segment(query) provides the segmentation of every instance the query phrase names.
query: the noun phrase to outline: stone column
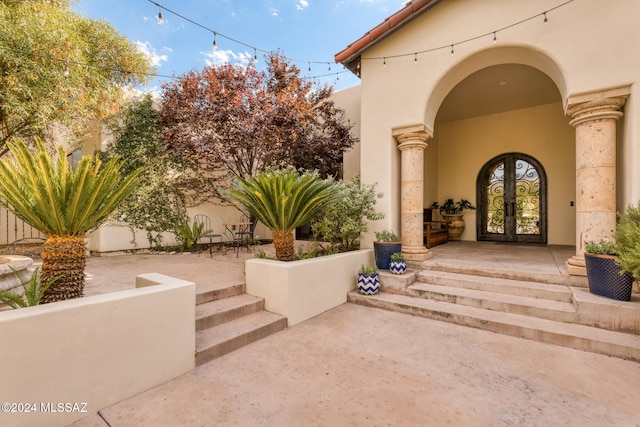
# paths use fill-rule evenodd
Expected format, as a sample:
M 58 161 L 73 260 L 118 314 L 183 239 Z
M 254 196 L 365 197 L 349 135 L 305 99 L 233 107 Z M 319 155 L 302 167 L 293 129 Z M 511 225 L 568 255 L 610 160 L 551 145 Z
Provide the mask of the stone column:
M 624 104 L 629 93 L 629 88 L 622 88 L 568 98 L 567 114 L 573 119 L 569 123 L 576 128 L 576 255 L 566 262 L 567 272 L 572 275 L 586 275 L 584 255 L 585 243 L 589 241 L 612 240 L 616 225 L 616 122 L 623 114 L 620 110 Z
M 427 146 L 426 140 L 430 137 L 424 124 L 393 129 L 392 134 L 398 143 L 398 148 L 401 152 L 401 228 L 402 252 L 407 260 L 423 261 L 433 256 L 423 244 L 423 220 L 424 178 L 424 151 Z

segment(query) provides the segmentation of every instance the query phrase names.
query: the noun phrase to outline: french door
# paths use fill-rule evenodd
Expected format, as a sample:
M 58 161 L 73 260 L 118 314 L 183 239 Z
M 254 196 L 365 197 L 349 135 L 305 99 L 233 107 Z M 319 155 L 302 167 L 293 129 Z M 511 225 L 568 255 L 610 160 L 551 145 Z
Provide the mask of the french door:
M 477 186 L 477 200 L 478 204 L 477 219 L 477 240 L 507 242 L 534 243 L 547 243 L 546 176 L 541 164 L 532 157 L 519 153 L 507 153 L 496 157 L 486 163 L 478 175 Z

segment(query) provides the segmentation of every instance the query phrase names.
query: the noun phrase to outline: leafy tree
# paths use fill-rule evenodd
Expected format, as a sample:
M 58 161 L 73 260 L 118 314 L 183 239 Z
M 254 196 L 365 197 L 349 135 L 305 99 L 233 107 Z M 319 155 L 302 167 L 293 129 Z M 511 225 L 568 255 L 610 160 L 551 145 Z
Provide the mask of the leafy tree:
M 117 111 L 122 100 L 122 86 L 142 83 L 148 79 L 147 73 L 153 71 L 147 58 L 126 38 L 120 35 L 107 22 L 88 19 L 70 11 L 70 0 L 2 0 L 0 4 L 0 155 L 7 153 L 7 141 L 14 136 L 29 140 L 34 136 L 50 136 L 54 123 L 63 125 L 77 137 L 83 136 L 90 120 L 108 117 Z
M 246 179 L 238 178 L 234 179 L 234 188 L 223 193 L 229 198 L 239 203 L 273 232 L 276 257 L 282 261 L 292 261 L 294 257 L 294 235 L 293 230 L 297 227 L 308 222 L 340 198 L 340 193 L 335 190 L 334 181 L 330 179 L 324 180 L 320 178 L 317 172 L 307 172 L 300 174 L 292 167 L 278 170 L 268 170 L 255 177 L 250 177 Z
M 114 141 L 110 144 L 102 155 L 102 160 L 107 160 L 117 155 L 123 160 L 122 174 L 127 175 L 138 169 L 143 168 L 138 184 L 130 197 L 117 207 L 114 217 L 132 226 L 146 231 L 148 240 L 152 247 L 161 245 L 161 233 L 174 230 L 187 220 L 186 197 L 180 187 L 180 177 L 190 165 L 179 158 L 166 152 L 164 142 L 158 138 L 161 128 L 157 122 L 159 117 L 150 95 L 146 95 L 142 99 L 131 102 L 118 118 L 112 127 L 114 134 Z
M 8 146 L 13 158 L 0 158 L 0 205 L 12 212 L 19 218 L 46 235 L 46 240 L 42 248 L 42 281 L 47 284 L 54 277 L 61 277 L 43 294 L 42 303 L 81 297 L 84 291 L 84 270 L 86 262 L 85 234 L 101 225 L 114 210 L 134 189 L 140 170 L 134 171 L 124 178 L 121 173 L 122 163 L 117 156 L 101 167 L 101 161 L 95 156 L 84 156 L 73 172 L 70 167 L 63 149 L 59 148 L 55 163 L 40 138 L 35 138 L 36 151 L 32 154 L 24 141 L 9 142 Z
M 341 252 L 345 251 L 358 250 L 363 235 L 368 229 L 367 221 L 374 221 L 383 219 L 385 215 L 375 211 L 376 200 L 383 195 L 375 192 L 375 185 L 367 185 L 361 184 L 359 176 L 349 181 L 342 181 L 337 183 L 337 187 L 342 195 L 341 199 L 322 215 L 320 219 L 312 224 L 312 230 L 315 240 L 329 242 Z
M 356 142 L 350 134 L 351 125 L 345 122 L 343 111 L 337 108 L 331 99 L 332 87 L 314 89 L 310 83 L 300 76 L 300 70 L 287 62 L 286 58 L 278 53 L 271 53 L 266 57 L 267 67 L 266 71 L 258 71 L 253 63 L 246 66 L 227 64 L 205 68 L 201 71 L 191 71 L 178 80 L 164 85 L 162 95 L 161 122 L 165 127 L 162 134 L 169 152 L 198 161 L 201 173 L 197 176 L 207 183 L 197 183 L 198 188 L 210 189 L 209 197 L 220 197 L 218 188 L 228 188 L 234 178 L 246 178 L 257 175 L 268 167 L 284 163 L 310 170 L 318 170 L 322 176 L 341 176 L 342 153 Z

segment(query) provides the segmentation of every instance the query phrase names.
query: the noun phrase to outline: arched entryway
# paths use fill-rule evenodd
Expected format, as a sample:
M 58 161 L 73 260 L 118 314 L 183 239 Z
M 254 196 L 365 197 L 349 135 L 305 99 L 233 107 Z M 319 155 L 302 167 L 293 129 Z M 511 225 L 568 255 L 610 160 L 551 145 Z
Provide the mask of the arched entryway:
M 529 243 L 547 243 L 547 195 L 546 174 L 541 164 L 533 157 L 520 153 L 506 153 L 495 157 L 486 163 L 479 172 L 476 185 L 477 191 L 477 240 L 488 241 Z

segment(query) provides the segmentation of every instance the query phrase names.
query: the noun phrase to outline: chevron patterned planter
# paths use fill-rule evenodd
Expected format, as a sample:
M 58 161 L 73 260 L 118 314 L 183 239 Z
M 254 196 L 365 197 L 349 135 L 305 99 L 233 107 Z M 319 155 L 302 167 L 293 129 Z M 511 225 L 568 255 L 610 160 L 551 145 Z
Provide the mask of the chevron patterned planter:
M 358 278 L 358 288 L 361 293 L 367 295 L 372 295 L 378 292 L 380 287 L 380 283 L 378 274 L 365 274 L 359 273 Z
M 400 275 L 405 273 L 406 269 L 407 269 L 405 260 L 391 260 L 389 266 L 389 271 L 394 274 Z

